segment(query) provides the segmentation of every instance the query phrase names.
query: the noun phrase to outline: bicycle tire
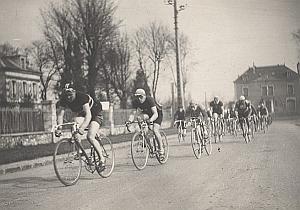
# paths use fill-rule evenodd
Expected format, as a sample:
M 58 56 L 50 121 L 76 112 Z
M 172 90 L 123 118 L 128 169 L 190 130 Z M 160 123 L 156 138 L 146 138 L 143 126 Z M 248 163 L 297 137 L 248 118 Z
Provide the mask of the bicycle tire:
M 66 186 L 70 186 L 76 184 L 78 181 L 81 174 L 82 167 L 81 156 L 80 158 L 79 148 L 75 142 L 70 139 L 63 139 L 59 141 L 58 141 L 55 147 L 55 148 L 53 156 L 53 162 L 55 173 L 60 182 Z M 76 156 L 77 154 L 77 158 L 76 160 Z
M 206 153 L 208 154 L 206 155 L 211 155 L 212 151 L 212 145 L 211 138 L 207 137 L 209 138 L 202 140 L 205 142 L 203 143 Z
M 102 153 L 105 158 L 105 168 L 103 171 L 99 171 L 99 167 L 96 167 L 98 173 L 101 177 L 105 178 L 109 177 L 112 173 L 114 169 L 115 163 L 115 155 L 113 146 L 110 139 L 108 137 L 102 136 L 96 138 L 99 143 L 101 147 Z
M 145 168 L 147 164 L 149 156 L 149 151 L 147 143 L 144 136 L 137 132 L 134 135 L 132 138 L 131 143 L 131 156 L 134 166 L 139 170 L 141 170 Z
M 164 154 L 163 157 L 164 157 L 162 160 L 158 154 L 156 156 L 160 164 L 163 164 L 167 162 L 169 154 L 169 147 L 166 134 L 162 131 L 160 131 L 162 142 L 163 145 L 162 146 L 164 150 Z
M 178 140 L 180 144 L 183 140 L 183 131 L 181 125 L 179 125 L 178 130 Z
M 198 143 L 196 139 L 197 133 L 196 129 L 192 129 L 191 134 L 191 143 L 194 156 L 198 159 L 200 158 L 202 152 L 201 149 L 200 140 L 198 140 Z M 199 139 L 199 136 L 198 137 Z

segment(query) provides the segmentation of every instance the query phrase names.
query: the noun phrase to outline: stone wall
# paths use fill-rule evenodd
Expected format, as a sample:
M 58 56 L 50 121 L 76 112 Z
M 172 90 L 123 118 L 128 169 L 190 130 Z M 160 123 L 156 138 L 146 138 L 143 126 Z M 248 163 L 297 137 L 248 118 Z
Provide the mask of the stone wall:
M 52 133 L 50 132 L 34 132 L 30 133 L 26 133 L 10 134 L 1 135 L 0 138 L 0 149 L 12 149 L 12 148 L 28 146 L 42 144 L 47 144 L 52 142 Z

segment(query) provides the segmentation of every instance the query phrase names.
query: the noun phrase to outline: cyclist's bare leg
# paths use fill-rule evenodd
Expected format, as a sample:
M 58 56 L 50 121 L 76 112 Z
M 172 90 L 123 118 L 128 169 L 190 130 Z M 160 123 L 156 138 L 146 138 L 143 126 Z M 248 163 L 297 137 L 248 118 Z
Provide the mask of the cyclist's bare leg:
M 101 147 L 99 143 L 96 139 L 97 138 L 95 138 L 100 127 L 99 123 L 95 121 L 92 121 L 89 126 L 89 129 L 87 134 L 87 138 L 91 145 L 92 144 L 94 146 L 100 157 L 100 161 L 103 162 L 105 161 L 105 159 L 102 153 Z
M 160 153 L 163 153 L 164 152 L 164 148 L 161 146 L 163 145 L 162 142 L 162 138 L 160 132 L 160 125 L 156 123 L 154 123 L 153 126 L 153 131 L 156 138 L 157 139 L 158 147 L 160 151 Z

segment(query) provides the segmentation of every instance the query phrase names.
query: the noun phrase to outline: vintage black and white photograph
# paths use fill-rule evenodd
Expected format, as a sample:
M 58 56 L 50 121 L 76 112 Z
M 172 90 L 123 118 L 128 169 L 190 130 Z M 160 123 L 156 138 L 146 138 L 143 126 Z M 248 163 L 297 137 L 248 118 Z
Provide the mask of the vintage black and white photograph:
M 300 0 L 0 0 L 0 210 L 232 210 L 300 210 Z

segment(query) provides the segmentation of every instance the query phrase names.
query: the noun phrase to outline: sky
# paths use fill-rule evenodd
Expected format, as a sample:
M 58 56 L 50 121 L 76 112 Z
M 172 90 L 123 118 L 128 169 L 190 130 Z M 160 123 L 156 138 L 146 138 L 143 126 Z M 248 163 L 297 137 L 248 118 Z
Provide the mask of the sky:
M 218 95 L 223 101 L 232 100 L 234 96 L 233 81 L 251 66 L 263 66 L 284 64 L 296 72 L 296 64 L 300 61 L 299 46 L 293 38 L 292 33 L 300 29 L 300 0 L 178 0 L 178 5 L 182 4 L 186 6 L 178 15 L 178 22 L 179 32 L 185 34 L 189 40 L 189 54 L 187 59 L 188 79 L 186 95 L 190 95 L 197 103 L 203 103 L 205 94 L 207 95 L 207 100 L 211 100 L 214 95 Z M 44 7 L 47 0 L 0 0 L 0 43 L 8 41 L 18 45 L 24 45 L 42 37 L 40 26 L 40 17 L 39 8 Z M 164 23 L 173 31 L 174 27 L 173 7 L 165 4 L 165 0 L 114 0 L 118 7 L 116 14 L 117 18 L 122 19 L 121 30 L 131 34 L 139 27 L 145 25 L 154 20 Z M 171 92 L 172 73 L 170 69 L 162 71 L 162 77 L 159 82 L 159 89 L 158 93 L 159 99 L 163 101 L 170 98 Z

